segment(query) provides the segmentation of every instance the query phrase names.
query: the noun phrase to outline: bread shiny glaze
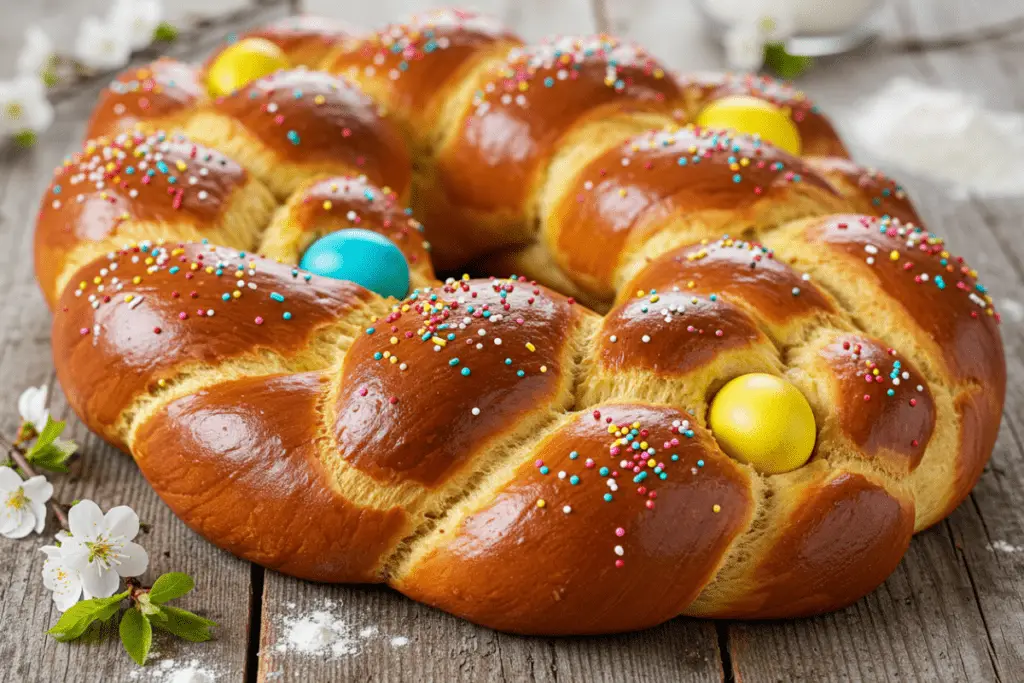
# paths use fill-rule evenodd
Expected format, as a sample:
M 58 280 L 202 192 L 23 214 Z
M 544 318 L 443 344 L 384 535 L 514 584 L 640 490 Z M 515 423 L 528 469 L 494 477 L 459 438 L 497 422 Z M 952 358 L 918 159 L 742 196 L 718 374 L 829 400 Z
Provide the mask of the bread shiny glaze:
M 998 313 L 976 273 L 934 235 L 909 222 L 917 213 L 898 185 L 840 158 L 846 152 L 828 121 L 801 94 L 770 82 L 732 77 L 671 77 L 646 53 L 608 37 L 567 38 L 528 47 L 491 20 L 451 9 L 361 36 L 307 26 L 256 31 L 297 51 L 324 51 L 331 74 L 300 69 L 281 72 L 215 102 L 198 100 L 181 121 L 203 144 L 169 133 L 133 132 L 90 142 L 61 168 L 43 200 L 36 231 L 37 275 L 54 313 L 53 344 L 57 373 L 71 406 L 92 430 L 131 453 L 162 499 L 195 531 L 237 555 L 295 576 L 324 581 L 384 582 L 419 600 L 489 627 L 534 634 L 603 633 L 645 628 L 682 614 L 742 618 L 793 617 L 841 608 L 875 588 L 898 564 L 914 533 L 939 521 L 967 496 L 987 461 L 998 430 L 1006 380 Z M 709 405 L 726 381 L 754 371 L 782 376 L 807 398 L 818 430 L 810 460 L 790 473 L 768 475 L 725 455 L 708 426 Z M 386 235 L 407 257 L 415 290 L 405 301 L 386 300 L 353 284 L 305 274 L 295 266 L 315 238 L 356 226 Z M 764 97 L 791 110 L 809 156 L 795 158 L 752 138 L 686 126 L 704 102 L 737 92 Z M 436 280 L 435 271 L 483 255 L 476 266 L 517 276 Z M 155 109 L 132 113 L 145 126 L 161 125 Z
M 330 18 L 307 14 L 285 17 L 237 36 L 238 40 L 249 38 L 261 38 L 269 41 L 280 47 L 293 67 L 304 66 L 314 70 L 319 67 L 326 55 L 346 40 L 362 34 L 363 30 L 345 22 Z M 207 67 L 217 53 L 207 60 Z
M 163 56 L 146 66 L 123 72 L 103 90 L 86 129 L 86 137 L 90 139 L 106 136 L 111 137 L 138 129 L 151 133 L 175 130 L 185 123 L 197 107 L 207 100 L 207 95 L 199 72 L 194 67 Z

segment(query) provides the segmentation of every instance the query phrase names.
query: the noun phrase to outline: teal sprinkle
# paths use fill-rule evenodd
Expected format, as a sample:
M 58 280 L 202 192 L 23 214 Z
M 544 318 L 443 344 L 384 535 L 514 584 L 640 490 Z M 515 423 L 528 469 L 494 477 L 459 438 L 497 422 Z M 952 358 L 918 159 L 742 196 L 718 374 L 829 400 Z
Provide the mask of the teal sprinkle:
M 468 376 L 471 374 L 471 370 L 467 367 L 463 367 L 460 373 L 464 376 Z
M 643 481 L 647 478 L 648 473 L 646 471 L 642 471 L 632 479 L 634 483 L 639 483 Z
M 699 459 L 697 462 L 697 466 L 701 468 L 704 467 L 705 462 L 703 459 Z
M 614 499 L 611 493 L 605 493 L 603 497 L 606 502 L 610 502 Z
M 292 313 L 290 312 L 284 312 L 282 316 L 284 320 L 291 320 L 292 318 Z
M 891 388 L 887 390 L 887 396 L 891 397 L 894 396 L 895 392 L 892 388 Z
M 517 374 L 517 376 L 521 378 L 525 376 L 525 372 L 522 370 L 518 370 L 516 374 Z
M 662 480 L 666 480 L 668 476 L 667 473 L 663 472 L 659 473 L 659 478 Z
M 366 334 L 368 335 L 372 335 L 374 332 L 375 334 L 375 328 L 371 327 L 366 329 Z
M 270 294 L 270 298 L 278 302 L 283 302 L 285 301 L 285 297 L 277 292 L 273 292 Z
M 692 429 L 688 429 L 684 431 L 684 435 L 689 438 L 693 438 L 694 436 L 694 432 Z
M 511 365 L 512 363 L 512 362 L 511 358 L 506 358 L 504 362 L 507 365 Z
M 290 142 L 294 145 L 299 145 L 300 141 L 299 134 L 293 130 L 289 130 L 286 136 Z
M 230 294 L 226 293 L 225 292 L 222 296 L 222 300 L 225 301 L 229 301 L 231 297 L 230 298 Z
M 573 460 L 577 459 L 579 456 L 578 452 L 574 451 L 572 451 L 569 455 L 570 459 Z
M 459 363 L 460 362 L 458 358 L 453 358 L 449 361 L 449 365 L 454 367 L 458 365 Z
M 570 478 L 570 484 L 575 486 L 579 484 L 580 480 L 580 478 L 576 475 L 572 475 Z
M 600 476 L 604 477 L 609 475 L 610 471 L 608 467 L 601 467 L 599 471 Z
M 381 352 L 375 352 L 372 357 L 376 360 L 380 360 L 384 357 L 383 356 Z
M 178 266 L 174 266 L 169 269 L 169 273 L 173 275 L 178 273 L 180 269 Z
M 671 460 L 674 461 L 678 461 L 679 459 L 679 458 L 678 454 L 672 454 L 671 456 Z
M 547 465 L 541 467 L 539 471 L 543 475 L 547 475 L 550 471 Z

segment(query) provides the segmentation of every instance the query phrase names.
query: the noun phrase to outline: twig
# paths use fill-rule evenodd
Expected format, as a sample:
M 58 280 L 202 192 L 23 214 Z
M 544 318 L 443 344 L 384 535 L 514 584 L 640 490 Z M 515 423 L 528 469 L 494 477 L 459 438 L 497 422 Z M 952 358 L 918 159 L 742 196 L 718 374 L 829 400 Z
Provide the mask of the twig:
M 606 0 L 591 0 L 591 7 L 594 18 L 596 32 L 606 34 L 611 32 L 611 23 L 606 3 Z
M 914 53 L 958 49 L 982 43 L 994 42 L 1006 39 L 1024 31 L 1024 17 L 1020 17 L 995 25 L 986 26 L 975 29 L 933 38 L 911 38 L 889 42 L 888 46 L 895 51 L 900 52 Z
M 0 445 L 2 445 L 7 449 L 10 456 L 17 466 L 30 478 L 38 475 L 25 456 L 25 450 L 21 447 L 7 441 L 4 437 L 0 436 Z M 49 505 L 54 514 L 61 526 L 66 531 L 70 531 L 69 523 L 63 506 L 57 501 L 51 498 Z

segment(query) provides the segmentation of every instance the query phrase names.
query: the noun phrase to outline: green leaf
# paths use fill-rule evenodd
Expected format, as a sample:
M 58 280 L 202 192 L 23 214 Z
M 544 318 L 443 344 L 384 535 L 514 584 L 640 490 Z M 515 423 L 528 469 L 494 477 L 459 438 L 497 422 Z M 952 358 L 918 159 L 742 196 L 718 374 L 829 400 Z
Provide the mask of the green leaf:
M 161 22 L 155 29 L 153 35 L 153 40 L 155 41 L 172 42 L 178 38 L 179 32 L 177 28 L 168 22 Z
M 77 445 L 74 441 L 66 440 L 59 440 L 55 443 L 49 444 L 41 448 L 34 446 L 26 455 L 27 459 L 33 464 L 40 468 L 56 472 L 68 472 L 67 462 L 77 450 Z
M 163 606 L 160 613 L 166 618 L 154 622 L 157 627 L 167 631 L 183 639 L 193 642 L 204 642 L 213 638 L 209 628 L 218 626 L 215 622 L 185 610 L 167 606 Z
M 786 79 L 793 79 L 808 70 L 814 63 L 813 58 L 804 56 L 792 55 L 786 52 L 785 43 L 773 43 L 766 46 L 765 59 L 765 66 L 773 71 L 780 77 Z
M 149 592 L 149 599 L 154 603 L 161 605 L 170 600 L 182 597 L 193 589 L 195 585 L 194 581 L 189 575 L 179 572 L 172 572 L 161 575 L 154 583 Z
M 152 644 L 152 627 L 147 616 L 137 609 L 131 608 L 125 612 L 121 620 L 119 630 L 122 643 L 125 649 L 135 662 L 141 666 L 144 665 Z
M 80 638 L 94 621 L 107 621 L 119 610 L 121 601 L 128 597 L 130 590 L 107 598 L 97 598 L 80 601 L 67 610 L 47 633 L 53 636 L 60 642 L 66 642 Z
M 66 421 L 54 421 L 52 416 L 47 416 L 47 420 L 45 425 L 37 438 L 36 442 L 29 451 L 29 453 L 37 449 L 43 448 L 54 443 L 58 437 L 62 434 L 66 426 Z

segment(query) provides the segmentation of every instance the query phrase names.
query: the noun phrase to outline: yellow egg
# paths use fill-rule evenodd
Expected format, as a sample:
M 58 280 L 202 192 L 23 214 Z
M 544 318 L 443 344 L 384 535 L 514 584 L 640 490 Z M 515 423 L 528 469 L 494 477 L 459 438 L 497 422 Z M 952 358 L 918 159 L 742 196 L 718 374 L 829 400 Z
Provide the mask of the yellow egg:
M 712 102 L 699 113 L 696 122 L 699 126 L 714 129 L 729 129 L 748 134 L 758 134 L 765 141 L 794 155 L 800 155 L 802 150 L 801 138 L 796 126 L 789 115 L 770 102 L 752 96 L 731 96 Z
M 815 421 L 809 403 L 800 391 L 785 379 L 762 373 L 754 373 L 737 377 L 726 384 L 713 399 L 709 416 L 709 424 L 718 443 L 727 454 L 742 462 L 749 463 L 759 471 L 772 474 L 790 471 L 803 465 L 809 458 L 814 446 L 816 435 Z
M 209 67 L 207 75 L 207 87 L 213 97 L 224 96 L 258 79 L 290 66 L 289 62 L 285 54 L 276 44 L 261 38 L 245 38 L 225 48 Z

